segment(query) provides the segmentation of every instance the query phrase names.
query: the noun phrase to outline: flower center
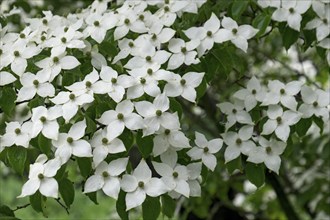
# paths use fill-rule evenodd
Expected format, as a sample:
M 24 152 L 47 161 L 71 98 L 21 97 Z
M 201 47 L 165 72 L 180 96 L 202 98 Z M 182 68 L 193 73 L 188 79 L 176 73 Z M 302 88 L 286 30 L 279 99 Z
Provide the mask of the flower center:
M 99 21 L 94 21 L 94 26 L 99 27 L 97 26 L 101 26 L 100 25 Z
M 280 94 L 283 94 L 281 95 L 285 94 L 285 90 L 283 88 L 281 89 L 280 90 Z
M 106 171 L 105 170 L 102 174 L 103 177 L 105 178 L 109 177 L 109 173 Z
M 91 87 L 92 83 L 89 81 L 88 81 L 85 83 L 86 87 Z
M 39 175 L 38 173 L 38 177 L 40 180 L 44 179 L 44 175 L 40 173 Z
M 20 134 L 21 132 L 22 131 L 18 128 L 16 128 L 15 131 L 16 134 Z
M 145 78 L 141 78 L 140 81 L 141 84 L 145 84 L 146 83 L 146 79 Z
M 54 57 L 53 60 L 54 63 L 58 63 L 59 62 L 59 58 L 58 57 Z
M 39 120 L 43 123 L 46 121 L 46 117 L 44 116 L 42 116 L 42 118 L 41 116 Z
M 70 145 L 73 141 L 73 138 L 72 137 L 68 137 L 67 140 L 67 141 Z
M 157 35 L 155 34 L 152 35 L 152 40 L 156 40 L 157 39 Z
M 157 110 L 156 113 L 156 114 L 159 118 L 162 114 L 162 111 L 161 110 Z
M 147 71 L 148 76 L 149 75 L 152 75 L 153 74 L 153 70 L 149 68 Z
M 67 41 L 68 40 L 64 37 L 62 37 L 61 40 L 62 43 L 66 43 Z
M 235 27 L 233 30 L 232 28 L 232 32 L 235 36 L 236 35 L 238 31 Z
M 267 146 L 266 149 L 266 153 L 269 154 L 272 152 L 272 148 L 269 146 Z
M 242 143 L 242 141 L 239 137 L 237 140 L 236 138 L 236 143 L 237 145 L 241 145 Z
M 151 56 L 147 56 L 146 59 L 146 61 L 150 62 L 151 60 Z
M 43 19 L 42 22 L 45 26 L 46 25 L 48 24 L 48 21 L 45 19 Z
M 118 113 L 117 115 L 117 119 L 122 120 L 124 119 L 124 115 L 122 113 Z
M 183 87 L 186 83 L 186 80 L 185 79 L 181 79 L 180 82 L 180 83 Z
M 166 4 L 169 4 L 169 0 L 164 0 L 165 5 Z
M 41 38 L 41 41 L 45 41 L 46 39 L 46 37 L 45 36 L 41 36 L 40 40 Z
M 140 16 L 139 14 L 139 18 L 142 22 L 144 19 L 144 15 L 142 13 Z
M 111 81 L 111 83 L 115 84 L 116 82 L 117 84 L 117 79 L 116 78 L 112 78 Z
M 16 57 L 20 56 L 20 55 L 19 51 L 14 51 L 14 56 Z
M 181 50 L 182 53 L 186 53 L 187 51 L 186 47 L 182 47 Z
M 165 6 L 164 9 L 165 12 L 169 12 L 170 10 L 171 9 L 167 6 Z
M 252 91 L 253 96 L 254 95 L 258 92 L 254 89 Z
M 175 170 L 175 172 L 173 172 L 172 176 L 175 178 L 179 177 L 178 176 L 178 174 Z
M 134 43 L 133 42 L 129 42 L 128 45 L 130 48 L 134 47 Z
M 67 32 L 69 28 L 67 27 L 65 27 L 64 30 L 64 32 Z
M 20 36 L 20 38 L 25 38 L 26 37 L 24 33 L 21 33 Z
M 324 24 L 328 24 L 328 20 L 325 18 L 322 20 Z
M 278 124 L 281 124 L 282 122 L 282 118 L 281 117 L 277 117 L 276 120 Z
M 102 138 L 102 142 L 105 146 L 108 142 L 108 139 L 106 138 Z
M 144 188 L 144 182 L 143 181 L 139 181 L 138 184 L 139 189 L 140 188 Z
M 75 95 L 74 94 L 70 94 L 69 97 L 70 100 L 74 100 L 75 99 Z
M 292 15 L 295 11 L 294 8 L 291 7 L 289 10 L 289 11 Z
M 130 21 L 127 17 L 124 21 L 124 22 L 127 26 L 130 22 Z
M 203 149 L 204 153 L 210 152 L 209 151 L 209 149 L 210 148 L 206 147 Z
M 37 86 L 38 88 L 39 82 L 38 80 L 34 80 L 33 83 L 33 84 L 36 88 Z
M 169 135 L 171 131 L 169 129 L 165 129 L 165 135 Z
M 0 55 L 4 54 L 3 53 L 2 49 L 0 49 Z
M 314 103 L 313 101 L 313 106 L 316 107 L 318 106 L 318 102 L 316 100 Z
M 234 108 L 232 111 L 233 114 L 236 114 L 237 112 L 236 108 L 235 110 Z
M 207 31 L 207 36 L 210 37 L 214 34 L 210 31 Z

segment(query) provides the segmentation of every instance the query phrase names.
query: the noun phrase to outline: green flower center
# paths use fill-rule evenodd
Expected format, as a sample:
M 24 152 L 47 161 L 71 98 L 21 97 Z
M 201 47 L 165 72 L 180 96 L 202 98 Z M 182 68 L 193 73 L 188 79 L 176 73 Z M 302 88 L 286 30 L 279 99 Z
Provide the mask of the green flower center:
M 183 87 L 186 83 L 186 80 L 185 79 L 181 79 L 180 82 L 180 83 Z
M 44 175 L 40 173 L 39 175 L 38 173 L 38 177 L 40 180 L 44 179 Z
M 24 33 L 21 33 L 20 36 L 20 38 L 25 38 L 26 37 Z
M 266 149 L 266 153 L 269 154 L 272 152 L 272 148 L 269 146 L 267 146 Z
M 116 82 L 117 84 L 117 79 L 116 78 L 112 78 L 111 81 L 111 83 L 115 84 Z
M 210 31 L 207 31 L 207 36 L 210 37 L 214 34 Z
M 235 27 L 233 30 L 232 28 L 232 32 L 235 36 L 236 35 L 238 31 Z
M 89 81 L 88 81 L 85 83 L 86 87 L 91 87 L 92 83 Z
M 144 182 L 143 181 L 139 181 L 138 184 L 139 189 L 140 188 L 144 188 Z
M 75 95 L 74 94 L 70 94 L 69 97 L 70 100 L 74 100 L 75 99 Z
M 18 128 L 16 128 L 14 132 L 17 134 L 20 134 L 21 132 L 22 131 Z
M 187 51 L 186 47 L 182 47 L 181 50 L 182 53 L 186 53 Z
M 64 37 L 62 37 L 61 40 L 62 43 L 66 43 L 67 41 L 68 40 Z
M 290 8 L 289 11 L 291 14 L 295 12 L 294 8 Z
M 282 118 L 281 117 L 277 117 L 276 120 L 278 124 L 281 124 L 282 122 Z
M 14 56 L 16 57 L 20 56 L 20 55 L 19 51 L 14 51 Z
M 314 103 L 313 101 L 313 106 L 316 107 L 318 106 L 318 102 L 316 100 Z
M 141 84 L 145 84 L 146 83 L 146 79 L 145 78 L 141 78 L 140 81 Z
M 99 25 L 100 27 L 100 22 L 98 21 L 94 21 L 94 26 L 98 27 Z
M 172 176 L 175 178 L 179 177 L 178 176 L 178 174 L 175 170 L 175 172 L 173 172 Z
M 162 114 L 162 111 L 161 110 L 157 110 L 156 113 L 156 114 L 159 118 Z
M 151 56 L 147 56 L 146 59 L 146 61 L 150 62 L 151 60 Z
M 46 117 L 45 116 L 42 116 L 42 118 L 41 116 L 39 120 L 43 123 L 46 122 Z
M 280 94 L 283 94 L 281 95 L 285 94 L 285 90 L 283 88 L 281 89 L 280 90 Z
M 40 40 L 41 38 L 41 41 L 45 41 L 46 39 L 46 37 L 45 36 L 41 36 Z
M 109 177 L 109 173 L 106 171 L 105 170 L 102 174 L 103 177 L 105 178 Z
M 58 63 L 59 62 L 59 58 L 58 57 L 54 57 L 53 60 L 54 63 Z
M 127 17 L 124 21 L 124 22 L 127 26 L 130 22 L 130 21 Z
M 144 19 L 144 15 L 142 13 L 140 16 L 139 14 L 139 18 L 142 22 Z
M 170 10 L 171 9 L 167 6 L 165 6 L 164 9 L 165 12 L 169 12 Z
M 46 25 L 48 24 L 48 21 L 45 19 L 43 19 L 42 22 L 45 26 Z
M 107 144 L 108 143 L 108 139 L 106 138 L 102 138 L 102 142 L 103 144 Z
M 254 89 L 252 91 L 253 96 L 254 95 L 258 92 Z
M 147 71 L 148 76 L 149 75 L 152 75 L 153 74 L 153 70 L 149 68 Z
M 171 131 L 169 129 L 165 129 L 165 135 L 169 135 Z
M 69 28 L 67 27 L 65 27 L 64 30 L 64 32 L 67 32 Z
M 209 151 L 209 149 L 210 148 L 206 147 L 203 149 L 204 153 L 210 152 Z
M 33 84 L 36 88 L 37 86 L 38 88 L 39 82 L 38 80 L 34 80 L 33 83 Z
M 118 113 L 117 116 L 117 117 L 119 120 L 123 120 L 124 119 L 124 115 L 122 113 Z
M 67 141 L 70 145 L 73 141 L 73 138 L 72 137 L 68 137 L 67 140 Z
M 236 138 L 236 143 L 237 145 L 241 145 L 242 143 L 242 141 L 239 137 L 237 140 Z
M 129 42 L 128 45 L 130 48 L 134 47 L 134 43 L 133 42 Z

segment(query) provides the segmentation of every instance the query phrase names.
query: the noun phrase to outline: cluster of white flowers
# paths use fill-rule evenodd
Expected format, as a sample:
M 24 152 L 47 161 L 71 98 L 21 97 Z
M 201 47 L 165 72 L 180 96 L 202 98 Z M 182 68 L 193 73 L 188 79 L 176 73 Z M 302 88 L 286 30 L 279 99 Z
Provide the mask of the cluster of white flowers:
M 154 197 L 166 193 L 175 198 L 181 196 L 200 196 L 201 192 L 200 184 L 202 164 L 213 171 L 217 163 L 215 155 L 221 148 L 223 142 L 221 138 L 208 141 L 203 134 L 196 132 L 196 146 L 186 153 L 191 158 L 189 165 L 183 165 L 178 162 L 177 151 L 191 147 L 189 140 L 181 130 L 178 114 L 170 109 L 170 97 L 181 97 L 191 102 L 196 102 L 196 89 L 202 82 L 205 73 L 192 72 L 182 73 L 171 72 L 185 65 L 192 65 L 200 62 L 199 58 L 206 54 L 215 44 L 230 41 L 236 46 L 246 52 L 248 47 L 247 40 L 253 37 L 258 30 L 249 25 L 239 25 L 229 17 L 223 17 L 221 27 L 219 18 L 214 14 L 200 27 L 194 27 L 183 31 L 190 40 L 186 42 L 170 27 L 184 13 L 197 13 L 199 7 L 206 1 L 176 1 L 172 0 L 158 1 L 125 1 L 122 6 L 114 10 L 107 10 L 109 0 L 95 1 L 90 7 L 77 14 L 70 14 L 66 17 L 54 15 L 49 11 L 45 11 L 43 18 L 26 19 L 27 26 L 19 33 L 8 32 L 6 28 L 0 29 L 0 86 L 18 85 L 16 103 L 27 103 L 39 96 L 43 98 L 45 104 L 31 109 L 30 117 L 23 122 L 15 121 L 7 123 L 5 134 L 0 137 L 0 151 L 15 145 L 28 148 L 32 139 L 42 135 L 51 141 L 55 157 L 49 160 L 44 154 L 40 155 L 30 167 L 29 179 L 23 187 L 20 197 L 32 195 L 39 189 L 41 195 L 58 198 L 58 183 L 54 177 L 57 171 L 73 157 L 89 157 L 93 159 L 94 174 L 87 179 L 84 188 L 85 193 L 92 192 L 102 189 L 105 194 L 117 200 L 120 189 L 126 192 L 126 206 L 128 210 L 141 205 L 145 199 L 146 195 Z M 143 158 L 139 164 L 131 173 L 127 173 L 128 157 L 115 159 L 109 163 L 105 161 L 108 155 L 127 152 L 127 147 L 120 138 L 125 129 L 134 134 L 141 130 L 144 136 L 153 135 L 152 163 L 147 164 Z M 115 106 L 114 110 L 111 106 L 97 118 L 97 130 L 90 138 L 86 134 L 87 124 L 86 119 L 77 121 L 75 117 L 79 112 L 83 112 L 96 103 L 96 98 L 108 96 Z M 66 77 L 82 65 L 76 52 L 82 52 L 90 61 L 93 70 L 77 82 L 67 86 Z M 112 58 L 100 52 L 97 45 L 112 38 L 120 51 Z M 60 132 L 62 117 L 66 125 L 71 125 L 68 132 Z M 151 164 L 162 178 L 152 177 Z M 153 13 L 149 10 L 150 6 L 159 8 Z
M 277 80 L 269 81 L 267 86 L 263 86 L 254 75 L 247 83 L 246 88 L 240 90 L 235 93 L 233 103 L 227 102 L 218 104 L 219 109 L 228 117 L 225 124 L 226 132 L 223 134 L 224 142 L 227 146 L 225 152 L 225 161 L 228 162 L 233 160 L 243 154 L 247 157 L 247 161 L 258 164 L 263 162 L 267 168 L 278 173 L 281 163 L 280 155 L 284 152 L 291 131 L 291 127 L 296 124 L 302 119 L 309 118 L 313 116 L 319 117 L 324 123 L 328 123 L 329 117 L 330 93 L 319 89 L 315 89 L 306 85 L 299 81 L 294 81 L 284 84 Z M 252 114 L 258 114 L 257 119 L 253 119 Z
M 330 0 L 292 0 L 288 1 L 284 0 L 258 0 L 258 3 L 261 7 L 266 8 L 270 7 L 275 9 L 272 15 L 272 19 L 276 21 L 282 22 L 286 22 L 289 27 L 299 32 L 301 31 L 301 28 L 309 30 L 316 29 L 316 40 L 317 38 L 316 46 L 326 49 L 326 55 L 329 66 L 330 64 L 330 40 L 329 36 L 330 32 Z M 316 13 L 316 17 L 310 21 L 306 23 L 304 27 L 301 27 L 302 19 L 302 15 L 306 13 L 310 8 Z

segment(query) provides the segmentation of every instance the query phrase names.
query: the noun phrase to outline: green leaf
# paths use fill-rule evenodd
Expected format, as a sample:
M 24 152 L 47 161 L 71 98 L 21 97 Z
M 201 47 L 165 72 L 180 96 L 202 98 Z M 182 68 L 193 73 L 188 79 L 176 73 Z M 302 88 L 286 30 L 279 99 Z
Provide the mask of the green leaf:
M 181 104 L 174 98 L 170 98 L 170 108 L 172 111 L 173 112 L 177 112 L 180 119 L 182 117 L 183 111 Z
M 197 96 L 196 101 L 197 101 L 202 97 L 203 97 L 206 92 L 207 88 L 207 83 L 205 78 L 204 77 L 201 83 L 196 89 Z
M 90 192 L 92 193 L 88 193 L 84 194 L 87 195 L 89 199 L 93 202 L 94 202 L 94 204 L 98 205 L 99 204 L 97 200 L 97 193 L 95 192 Z
M 142 211 L 143 219 L 146 220 L 153 219 L 157 219 L 160 214 L 161 208 L 160 204 L 159 197 L 150 197 L 148 195 L 142 205 Z
M 74 188 L 74 184 L 68 179 L 65 178 L 60 181 L 59 182 L 59 191 L 67 207 L 70 207 L 74 200 L 75 192 Z
M 231 174 L 236 170 L 238 170 L 242 171 L 242 165 L 241 158 L 239 155 L 239 157 L 227 163 L 226 162 L 226 167 L 229 173 Z
M 247 162 L 245 168 L 245 173 L 248 180 L 253 184 L 258 187 L 258 188 L 264 184 L 265 180 L 265 175 L 263 166 L 261 165 L 251 163 Z
M 9 115 L 9 116 L 13 114 L 13 111 L 15 107 L 16 95 L 16 93 L 14 89 L 10 87 L 2 87 L 2 89 L 0 91 L 0 106 L 2 111 L 7 115 Z
M 118 196 L 118 198 L 116 202 L 116 210 L 118 214 L 122 220 L 128 220 L 129 218 L 128 212 L 126 210 L 126 204 L 125 200 L 126 194 L 125 192 L 121 190 Z
M 8 219 L 15 219 L 13 218 L 9 218 L 11 217 L 15 217 L 13 210 L 11 210 L 8 206 L 2 205 L 0 207 L 0 219 L 6 219 L 2 217 L 8 217 Z
M 44 101 L 42 97 L 36 96 L 38 97 L 33 98 L 30 102 L 29 100 L 28 106 L 31 108 L 29 109 L 32 109 L 39 106 L 44 105 Z
M 287 24 L 281 24 L 279 27 L 280 32 L 282 36 L 282 41 L 283 45 L 287 51 L 298 39 L 300 33 L 292 29 L 288 26 L 285 25 Z
M 265 13 L 261 13 L 256 17 L 255 18 L 252 23 L 252 26 L 258 29 L 259 29 L 259 31 L 256 36 L 256 37 L 260 37 L 261 36 L 265 33 L 266 29 L 268 26 L 271 20 L 271 16 L 270 15 Z
M 85 177 L 85 178 L 89 176 L 92 170 L 92 163 L 91 158 L 83 157 L 77 157 L 76 160 L 77 160 L 78 166 L 83 177 Z
M 52 156 L 53 153 L 51 149 L 52 143 L 51 145 L 51 140 L 43 136 L 43 134 L 39 134 L 38 137 L 38 146 L 41 151 L 42 152 L 46 154 L 48 158 L 49 157 L 53 157 Z
M 142 133 L 140 131 L 138 134 L 137 132 L 136 142 L 138 146 L 138 148 L 141 153 L 143 157 L 143 158 L 147 158 L 151 154 L 153 147 L 153 136 L 150 135 L 145 137 L 142 137 Z
M 320 129 L 320 133 L 322 134 L 323 133 L 324 125 L 324 121 L 320 118 L 315 116 L 311 117 L 313 118 L 313 120 L 315 123 Z
M 168 218 L 172 218 L 174 215 L 174 214 L 176 207 L 176 201 L 169 196 L 167 195 L 163 195 L 161 196 L 162 206 L 162 213 L 168 217 Z
M 46 198 L 41 195 L 39 191 L 38 191 L 33 195 L 32 195 L 29 197 L 30 203 L 32 207 L 35 211 L 43 213 L 44 216 L 47 217 L 46 214 L 45 210 L 46 208 Z
M 86 125 L 87 125 L 86 129 L 85 134 L 94 133 L 96 131 L 97 127 L 95 121 L 91 119 L 91 118 L 86 115 L 85 117 L 86 119 Z
M 7 155 L 9 163 L 14 170 L 21 175 L 23 175 L 25 164 L 27 157 L 27 149 L 23 147 L 17 146 L 13 146 L 9 148 L 8 149 Z
M 129 149 L 130 150 L 134 143 L 134 136 L 132 132 L 130 130 L 126 129 L 125 129 L 121 135 L 119 137 L 123 142 L 128 153 Z
M 249 1 L 245 0 L 246 1 L 236 0 L 235 0 L 232 5 L 231 10 L 232 16 L 235 20 L 241 16 L 241 15 L 246 9 L 249 4 Z
M 310 118 L 306 118 L 308 119 L 301 119 L 295 126 L 295 130 L 297 134 L 298 134 L 300 138 L 301 137 L 305 136 L 308 130 L 312 124 L 312 119 Z

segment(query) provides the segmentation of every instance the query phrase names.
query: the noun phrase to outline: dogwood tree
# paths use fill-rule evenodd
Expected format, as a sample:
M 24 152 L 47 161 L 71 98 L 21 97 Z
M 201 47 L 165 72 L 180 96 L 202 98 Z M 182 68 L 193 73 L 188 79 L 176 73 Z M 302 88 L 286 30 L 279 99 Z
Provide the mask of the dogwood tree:
M 1 203 L 0 216 L 14 219 L 17 210 L 29 206 L 46 216 L 47 201 L 54 199 L 68 212 L 74 201 L 77 188 L 97 205 L 97 196 L 105 196 L 116 200 L 116 218 L 127 219 L 141 216 L 146 220 L 159 218 L 160 214 L 169 218 L 246 219 L 330 219 L 329 158 L 329 105 L 330 23 L 329 18 L 330 2 L 326 0 L 235 0 L 229 1 L 195 0 L 157 0 L 125 1 L 95 0 L 88 5 L 83 1 L 71 1 L 72 10 L 62 14 L 60 5 L 47 5 L 47 0 L 41 2 L 10 0 L 0 3 L 0 162 L 21 177 L 21 191 L 16 198 L 29 197 L 29 204 L 15 208 Z M 46 7 L 56 7 L 53 11 Z

